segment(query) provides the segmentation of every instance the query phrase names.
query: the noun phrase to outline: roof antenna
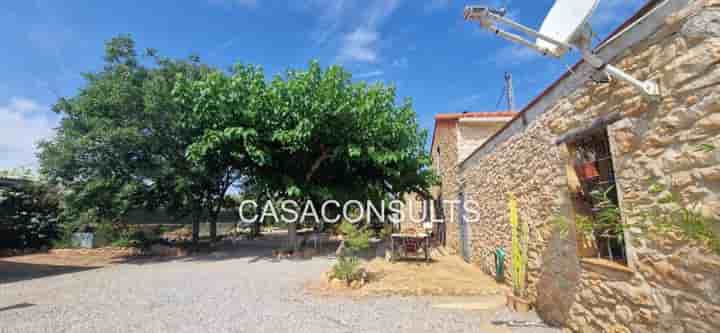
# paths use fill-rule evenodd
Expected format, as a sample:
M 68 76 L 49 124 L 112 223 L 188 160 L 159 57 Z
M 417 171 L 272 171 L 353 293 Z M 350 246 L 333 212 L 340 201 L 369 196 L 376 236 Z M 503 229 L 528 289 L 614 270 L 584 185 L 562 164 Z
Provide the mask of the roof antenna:
M 510 72 L 506 72 L 504 78 L 505 78 L 506 92 L 507 97 L 508 111 L 515 111 L 515 102 L 514 97 L 513 82 L 512 75 Z
M 490 31 L 507 40 L 530 48 L 544 55 L 548 55 L 558 58 L 563 56 L 569 51 L 575 49 L 579 51 L 585 61 L 598 71 L 603 72 L 608 76 L 626 82 L 639 90 L 646 96 L 652 99 L 658 98 L 660 94 L 658 85 L 653 80 L 641 81 L 602 59 L 591 50 L 592 38 L 592 31 L 588 21 L 597 7 L 599 0 L 556 0 L 538 32 L 530 28 L 505 17 L 507 10 L 503 8 L 497 9 L 486 6 L 467 6 L 464 11 L 464 19 L 479 21 L 481 27 Z M 498 22 L 537 40 L 533 43 L 519 34 L 508 32 L 498 27 Z

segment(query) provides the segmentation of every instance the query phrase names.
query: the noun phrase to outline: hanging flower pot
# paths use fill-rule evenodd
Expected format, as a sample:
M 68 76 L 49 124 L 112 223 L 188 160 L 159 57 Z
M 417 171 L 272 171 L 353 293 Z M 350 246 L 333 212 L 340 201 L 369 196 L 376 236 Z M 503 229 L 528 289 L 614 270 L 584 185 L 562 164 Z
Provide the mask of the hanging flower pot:
M 586 162 L 575 167 L 576 171 L 577 174 L 580 179 L 589 179 L 593 178 L 598 177 L 600 176 L 599 172 L 595 164 L 595 162 Z

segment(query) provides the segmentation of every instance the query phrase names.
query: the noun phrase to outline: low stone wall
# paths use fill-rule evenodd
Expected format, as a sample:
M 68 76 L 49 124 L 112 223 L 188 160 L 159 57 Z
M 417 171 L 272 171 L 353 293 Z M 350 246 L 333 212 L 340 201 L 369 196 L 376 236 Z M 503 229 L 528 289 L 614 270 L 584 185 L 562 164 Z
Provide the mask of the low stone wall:
M 478 152 L 462 164 L 459 175 L 466 198 L 480 203 L 480 222 L 472 225 L 473 261 L 490 274 L 494 273 L 494 250 L 499 247 L 510 250 L 510 235 L 507 194 L 511 192 L 518 198 L 521 220 L 530 224 L 529 263 L 529 294 L 543 317 L 576 332 L 720 332 L 720 257 L 693 243 L 671 235 L 653 239 L 639 224 L 639 217 L 628 213 L 658 204 L 657 197 L 650 189 L 655 182 L 665 182 L 679 192 L 684 204 L 701 203 L 704 215 L 720 218 L 720 151 L 704 152 L 697 149 L 700 144 L 709 143 L 720 147 L 720 5 L 718 0 L 696 0 L 667 18 L 662 28 L 616 57 L 614 63 L 640 79 L 654 79 L 660 83 L 662 94 L 660 101 L 649 101 L 636 90 L 621 82 L 582 85 L 566 93 L 530 123 L 524 131 L 514 134 L 488 151 Z M 628 252 L 628 266 L 579 257 L 573 228 L 566 238 L 553 228 L 552 220 L 558 216 L 572 217 L 567 170 L 569 156 L 565 145 L 555 145 L 557 139 L 570 131 L 587 128 L 598 118 L 618 114 L 622 119 L 608 127 L 623 218 L 630 227 L 625 233 Z M 454 247 L 452 230 L 456 227 L 448 226 L 448 242 Z

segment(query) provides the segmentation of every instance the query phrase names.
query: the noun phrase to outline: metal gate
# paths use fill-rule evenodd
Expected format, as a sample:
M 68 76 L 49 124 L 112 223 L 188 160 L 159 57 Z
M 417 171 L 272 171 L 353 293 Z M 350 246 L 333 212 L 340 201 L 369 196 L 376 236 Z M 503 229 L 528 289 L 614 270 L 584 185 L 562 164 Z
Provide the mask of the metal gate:
M 459 194 L 459 205 L 458 209 L 459 215 L 459 237 L 462 257 L 466 262 L 470 262 L 471 252 L 471 241 L 470 237 L 471 231 L 466 219 L 465 202 L 465 197 L 464 192 L 461 191 Z

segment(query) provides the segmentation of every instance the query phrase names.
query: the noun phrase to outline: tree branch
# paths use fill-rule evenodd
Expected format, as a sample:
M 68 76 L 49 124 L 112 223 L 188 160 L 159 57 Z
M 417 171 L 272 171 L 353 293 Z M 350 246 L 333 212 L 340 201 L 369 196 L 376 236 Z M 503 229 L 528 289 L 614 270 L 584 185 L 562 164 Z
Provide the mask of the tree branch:
M 313 164 L 311 168 L 308 173 L 307 173 L 305 178 L 306 182 L 309 182 L 312 178 L 317 170 L 318 170 L 320 166 L 325 160 L 329 159 L 332 155 L 329 153 L 324 145 L 320 145 L 321 151 L 321 155 Z

